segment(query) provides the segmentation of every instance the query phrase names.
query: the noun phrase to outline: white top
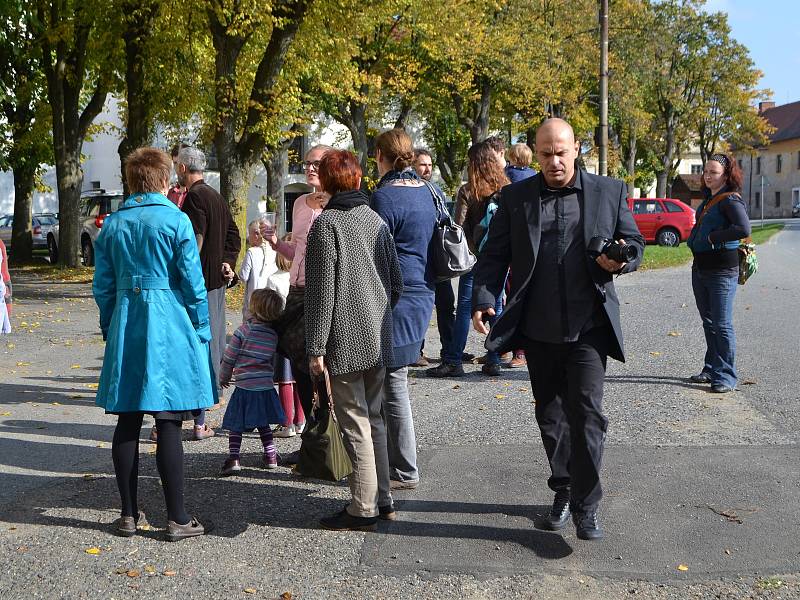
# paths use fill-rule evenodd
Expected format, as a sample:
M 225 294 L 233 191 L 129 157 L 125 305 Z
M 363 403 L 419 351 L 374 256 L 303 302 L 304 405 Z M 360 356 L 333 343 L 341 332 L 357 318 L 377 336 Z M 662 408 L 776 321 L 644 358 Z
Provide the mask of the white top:
M 290 272 L 278 270 L 268 277 L 265 288 L 270 289 L 278 292 L 285 300 L 288 295 L 290 286 Z
M 248 248 L 240 268 L 238 275 L 241 280 L 245 285 L 245 293 L 242 312 L 243 314 L 243 322 L 249 319 L 250 315 L 248 308 L 250 298 L 254 290 L 264 288 L 270 275 L 271 275 L 277 270 L 276 261 L 276 253 L 267 244 L 266 248 L 260 246 Z

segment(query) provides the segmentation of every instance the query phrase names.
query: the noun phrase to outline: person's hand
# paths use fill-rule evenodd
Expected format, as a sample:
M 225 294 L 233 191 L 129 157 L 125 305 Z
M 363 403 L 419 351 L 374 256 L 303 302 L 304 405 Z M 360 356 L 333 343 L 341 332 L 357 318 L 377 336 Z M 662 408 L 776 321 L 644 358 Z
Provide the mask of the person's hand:
M 597 264 L 606 271 L 611 273 L 615 273 L 621 270 L 627 263 L 623 262 L 621 263 L 610 259 L 604 254 L 600 254 L 596 259 Z M 626 245 L 626 243 L 623 239 L 615 241 L 619 245 Z
M 234 277 L 234 273 L 229 263 L 223 262 L 221 270 L 223 276 L 228 282 L 232 281 Z
M 224 389 L 226 389 L 230 386 L 230 382 L 228 381 L 225 382 L 221 381 L 220 382 L 220 387 Z
M 322 376 L 324 372 L 325 365 L 323 356 L 310 356 L 309 359 L 309 369 L 312 376 L 318 377 Z
M 262 238 L 269 242 L 271 245 L 277 243 L 277 239 L 274 227 L 268 223 L 260 220 L 259 225 L 259 233 L 261 234 Z
M 489 329 L 488 325 L 484 320 L 485 318 L 488 322 L 488 319 L 496 314 L 494 308 L 490 307 L 484 310 L 478 310 L 473 313 L 472 318 L 473 328 L 479 333 L 485 335 L 489 333 Z

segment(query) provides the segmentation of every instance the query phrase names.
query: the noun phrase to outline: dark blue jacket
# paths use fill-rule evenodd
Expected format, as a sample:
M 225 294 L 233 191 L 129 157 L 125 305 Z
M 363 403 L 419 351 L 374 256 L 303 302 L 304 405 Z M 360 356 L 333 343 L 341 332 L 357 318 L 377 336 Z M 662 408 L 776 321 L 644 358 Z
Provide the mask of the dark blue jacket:
M 698 219 L 687 240 L 687 244 L 694 254 L 706 253 L 724 250 L 736 250 L 739 246 L 739 240 L 750 235 L 750 224 L 746 214 L 744 202 L 740 195 L 732 192 L 724 199 L 711 207 L 700 221 L 700 216 L 708 202 L 712 199 L 711 193 L 706 189 L 706 198 L 696 210 Z
M 506 175 L 512 184 L 534 176 L 536 175 L 536 171 L 530 167 L 521 167 L 509 164 L 505 168 Z
M 430 264 L 429 258 L 437 214 L 429 188 L 386 184 L 373 193 L 371 205 L 387 224 L 393 236 L 403 278 L 403 294 L 393 311 L 393 331 L 394 363 L 389 367 L 402 367 L 417 362 L 433 310 L 435 281 Z

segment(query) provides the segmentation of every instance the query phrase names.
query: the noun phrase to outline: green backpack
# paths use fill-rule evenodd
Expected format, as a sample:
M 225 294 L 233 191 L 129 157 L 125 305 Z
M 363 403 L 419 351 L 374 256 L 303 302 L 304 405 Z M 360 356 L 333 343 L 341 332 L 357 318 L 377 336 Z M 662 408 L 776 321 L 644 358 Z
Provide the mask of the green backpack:
M 738 281 L 739 285 L 744 285 L 750 277 L 757 272 L 759 265 L 757 256 L 755 250 L 755 246 L 750 238 L 741 241 L 738 249 L 739 261 L 739 274 Z

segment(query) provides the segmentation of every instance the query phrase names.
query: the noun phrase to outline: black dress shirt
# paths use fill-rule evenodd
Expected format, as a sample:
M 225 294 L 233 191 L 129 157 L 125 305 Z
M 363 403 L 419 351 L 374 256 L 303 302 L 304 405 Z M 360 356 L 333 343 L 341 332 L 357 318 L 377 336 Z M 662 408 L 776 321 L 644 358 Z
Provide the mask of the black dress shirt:
M 586 247 L 583 230 L 583 205 L 584 199 L 580 171 L 576 171 L 576 175 L 572 183 L 562 189 L 547 188 L 542 177 L 540 191 L 540 215 L 541 237 L 532 279 L 528 289 L 522 321 L 522 334 L 532 340 L 550 343 L 575 342 L 582 333 L 593 327 L 605 323 L 595 287 L 588 269 Z

